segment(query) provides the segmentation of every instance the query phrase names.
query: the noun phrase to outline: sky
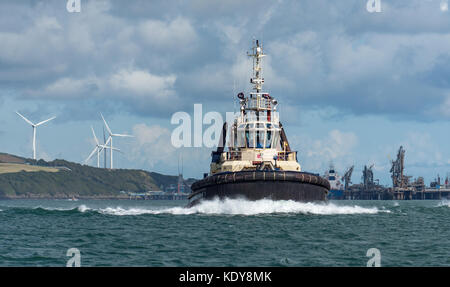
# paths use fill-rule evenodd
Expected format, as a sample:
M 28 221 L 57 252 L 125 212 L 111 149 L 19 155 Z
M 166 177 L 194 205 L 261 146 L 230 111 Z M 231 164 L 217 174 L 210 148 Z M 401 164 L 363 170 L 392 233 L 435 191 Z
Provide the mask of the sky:
M 374 178 L 384 185 L 391 185 L 390 160 L 394 159 L 401 144 L 406 150 L 406 173 L 414 178 L 422 175 L 427 183 L 450 172 L 450 15 L 446 0 L 381 0 L 381 12 L 369 13 L 366 0 L 328 1 L 195 0 L 187 1 L 101 1 L 80 0 L 81 12 L 68 13 L 66 0 L 32 1 L 1 0 L 0 5 L 0 151 L 31 158 L 32 129 L 14 113 L 18 111 L 36 123 L 55 115 L 57 119 L 37 128 L 37 156 L 46 160 L 63 159 L 83 163 L 95 146 L 90 126 L 94 128 L 98 137 L 103 138 L 101 112 L 114 133 L 127 133 L 135 138 L 114 138 L 114 145 L 123 152 L 114 154 L 114 167 L 135 168 L 170 174 L 177 174 L 182 156 L 184 177 L 200 177 L 209 170 L 211 148 L 203 147 L 176 148 L 171 143 L 171 134 L 177 126 L 170 123 L 172 116 L 179 111 L 193 114 L 194 104 L 202 104 L 204 114 L 211 111 L 222 113 L 236 111 L 236 93 L 250 91 L 251 61 L 245 53 L 252 47 L 252 39 L 260 39 L 267 55 L 263 63 L 264 89 L 279 101 L 280 117 L 292 147 L 299 151 L 298 158 L 303 170 L 322 174 L 332 162 L 340 174 L 354 164 L 353 183 L 360 183 L 364 165 L 374 165 Z M 96 165 L 96 157 L 87 164 Z

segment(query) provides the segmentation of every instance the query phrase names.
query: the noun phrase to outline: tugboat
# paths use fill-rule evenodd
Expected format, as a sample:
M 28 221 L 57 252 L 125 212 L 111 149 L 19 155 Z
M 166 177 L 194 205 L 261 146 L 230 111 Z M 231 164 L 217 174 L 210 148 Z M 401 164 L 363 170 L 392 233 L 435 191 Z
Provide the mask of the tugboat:
M 210 167 L 210 173 L 205 175 L 203 179 L 195 182 L 191 185 L 192 193 L 188 196 L 190 207 L 204 200 L 231 198 L 245 198 L 249 200 L 257 200 L 266 198 L 274 200 L 291 200 L 304 202 L 325 201 L 330 187 L 328 180 L 316 174 L 301 171 L 301 167 L 297 160 L 297 152 L 291 149 L 284 129 L 279 119 L 277 108 L 278 104 L 277 100 L 266 92 L 261 91 L 265 80 L 262 76 L 261 60 L 265 56 L 262 45 L 256 40 L 249 56 L 253 58 L 253 75 L 249 82 L 253 85 L 253 91 L 246 95 L 242 92 L 237 95 L 240 103 L 240 110 L 229 130 L 228 151 L 225 150 L 228 126 L 224 123 L 217 150 L 212 152 L 212 161 Z

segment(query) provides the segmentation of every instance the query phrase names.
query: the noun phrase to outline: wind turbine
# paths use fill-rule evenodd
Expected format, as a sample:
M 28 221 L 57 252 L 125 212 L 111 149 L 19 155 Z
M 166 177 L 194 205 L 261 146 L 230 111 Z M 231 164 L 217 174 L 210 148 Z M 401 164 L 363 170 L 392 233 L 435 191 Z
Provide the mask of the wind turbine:
M 103 145 L 101 145 L 98 140 L 95 134 L 93 127 L 91 125 L 91 128 L 94 138 L 96 145 L 92 152 L 91 153 L 85 161 L 86 164 L 96 152 L 97 152 L 97 166 L 99 169 L 100 165 L 100 154 L 104 149 L 106 152 L 106 149 L 111 148 L 107 145 L 109 142 L 109 138 L 108 141 Z M 116 150 L 120 152 L 120 150 L 116 148 L 112 148 L 115 150 Z
M 33 123 L 17 111 L 16 112 L 17 114 L 24 119 L 27 123 L 31 125 L 33 129 L 33 140 L 32 144 L 33 150 L 33 159 L 36 160 L 36 128 L 41 125 L 52 120 L 56 118 L 57 117 L 52 117 L 46 120 L 40 122 L 36 124 Z
M 110 148 L 110 168 L 113 169 L 113 150 L 114 150 L 112 142 L 113 142 L 113 137 L 132 137 L 134 136 L 123 134 L 116 134 L 112 132 L 102 114 L 103 113 L 100 113 L 106 128 L 109 134 L 109 139 L 108 137 L 107 143 L 109 140 Z

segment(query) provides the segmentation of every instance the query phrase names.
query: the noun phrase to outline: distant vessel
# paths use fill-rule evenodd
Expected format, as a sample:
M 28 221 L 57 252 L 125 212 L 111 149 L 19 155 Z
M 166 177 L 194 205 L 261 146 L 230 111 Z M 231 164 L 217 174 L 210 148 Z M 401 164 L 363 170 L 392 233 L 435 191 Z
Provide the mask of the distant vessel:
M 247 95 L 241 92 L 237 96 L 240 102 L 240 111 L 229 130 L 228 151 L 225 151 L 227 129 L 227 123 L 224 124 L 220 141 L 217 150 L 212 153 L 212 160 L 209 174 L 205 174 L 204 178 L 192 184 L 192 192 L 189 197 L 191 206 L 204 199 L 245 197 L 250 200 L 269 198 L 275 200 L 315 201 L 325 201 L 330 187 L 328 180 L 318 175 L 301 171 L 301 167 L 297 160 L 297 152 L 291 149 L 277 111 L 278 101 L 266 92 L 261 91 L 264 80 L 261 76 L 262 71 L 261 61 L 264 56 L 262 46 L 256 39 L 250 55 L 253 59 L 253 76 L 250 80 L 254 90 Z
M 341 181 L 342 179 L 336 171 L 333 164 L 331 164 L 328 171 L 325 174 L 325 178 L 329 181 L 330 185 L 330 189 L 328 194 L 328 198 L 331 199 L 342 199 L 344 196 L 344 186 Z

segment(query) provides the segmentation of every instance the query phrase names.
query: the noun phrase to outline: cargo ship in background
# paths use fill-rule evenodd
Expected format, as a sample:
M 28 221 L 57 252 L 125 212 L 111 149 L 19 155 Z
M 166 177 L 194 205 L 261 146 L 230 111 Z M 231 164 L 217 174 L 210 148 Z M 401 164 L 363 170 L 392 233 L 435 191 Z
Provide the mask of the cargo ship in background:
M 253 90 L 246 95 L 242 92 L 237 95 L 241 109 L 228 130 L 228 123 L 224 123 L 217 150 L 212 152 L 212 160 L 209 174 L 205 174 L 204 179 L 194 182 L 191 187 L 192 192 L 189 196 L 189 206 L 197 204 L 202 200 L 232 198 L 245 198 L 249 200 L 257 200 L 266 198 L 274 200 L 290 200 L 306 202 L 319 201 L 325 201 L 330 187 L 329 181 L 319 175 L 302 171 L 297 159 L 297 151 L 291 150 L 284 128 L 280 121 L 277 109 L 278 103 L 276 99 L 268 93 L 262 90 L 263 83 L 261 62 L 264 55 L 262 46 L 257 39 L 249 56 L 253 58 L 253 75 L 249 82 L 253 85 Z M 227 142 L 227 132 L 230 138 Z
M 342 181 L 343 180 L 341 176 L 337 173 L 333 164 L 331 164 L 327 172 L 326 170 L 324 177 L 329 181 L 330 185 L 330 190 L 328 194 L 328 199 L 343 199 L 344 197 L 344 185 Z

